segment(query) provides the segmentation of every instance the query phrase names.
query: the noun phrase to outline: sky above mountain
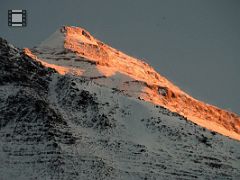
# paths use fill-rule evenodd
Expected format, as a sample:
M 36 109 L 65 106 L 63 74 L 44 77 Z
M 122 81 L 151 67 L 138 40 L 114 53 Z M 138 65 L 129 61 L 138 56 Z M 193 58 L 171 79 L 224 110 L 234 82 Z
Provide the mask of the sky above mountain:
M 204 101 L 235 112 L 240 114 L 240 83 L 239 79 L 240 75 L 240 20 L 240 2 L 236 0 L 228 1 L 217 0 L 213 1 L 193 1 L 189 0 L 179 1 L 178 0 L 132 1 L 123 0 L 119 1 L 106 0 L 100 1 L 87 0 L 79 1 L 75 0 L 67 1 L 54 0 L 50 1 L 45 0 L 39 1 L 22 0 L 18 1 L 9 0 L 0 3 L 0 36 L 5 38 L 18 47 L 32 47 L 38 44 L 46 38 L 62 25 L 71 25 L 80 26 L 86 28 L 96 37 L 106 43 L 133 56 L 144 59 L 148 63 L 154 67 L 158 72 L 165 76 L 190 94 Z M 9 28 L 7 25 L 7 9 L 26 9 L 28 14 L 28 25 L 24 28 Z

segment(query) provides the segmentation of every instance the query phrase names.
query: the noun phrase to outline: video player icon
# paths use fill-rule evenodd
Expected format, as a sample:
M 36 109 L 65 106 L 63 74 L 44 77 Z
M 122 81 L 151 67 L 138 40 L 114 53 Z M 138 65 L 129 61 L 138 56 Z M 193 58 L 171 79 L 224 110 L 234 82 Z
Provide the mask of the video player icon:
M 27 14 L 26 10 L 8 10 L 8 26 L 17 27 L 25 27 L 27 23 L 26 22 L 27 18 Z

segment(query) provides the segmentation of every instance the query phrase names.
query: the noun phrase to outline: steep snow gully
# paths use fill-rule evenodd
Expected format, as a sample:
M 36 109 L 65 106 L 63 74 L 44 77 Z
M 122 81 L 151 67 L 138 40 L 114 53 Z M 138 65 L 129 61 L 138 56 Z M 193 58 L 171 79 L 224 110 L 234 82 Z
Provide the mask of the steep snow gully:
M 60 180 L 81 179 L 85 180 L 102 179 L 133 180 L 166 179 L 240 179 L 240 165 L 239 118 L 236 114 L 222 110 L 194 99 L 160 75 L 144 62 L 126 55 L 118 50 L 114 49 L 94 38 L 83 28 L 65 26 L 58 30 L 49 38 L 35 48 L 22 50 L 16 48 L 0 37 L 0 180 L 52 179 Z

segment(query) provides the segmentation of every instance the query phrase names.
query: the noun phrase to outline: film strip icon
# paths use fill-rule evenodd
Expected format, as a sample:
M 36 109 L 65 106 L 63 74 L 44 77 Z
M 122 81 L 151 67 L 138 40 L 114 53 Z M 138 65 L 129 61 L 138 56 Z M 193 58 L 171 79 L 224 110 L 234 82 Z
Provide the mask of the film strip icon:
M 26 10 L 8 10 L 8 26 L 15 27 L 25 27 L 27 24 L 27 14 Z

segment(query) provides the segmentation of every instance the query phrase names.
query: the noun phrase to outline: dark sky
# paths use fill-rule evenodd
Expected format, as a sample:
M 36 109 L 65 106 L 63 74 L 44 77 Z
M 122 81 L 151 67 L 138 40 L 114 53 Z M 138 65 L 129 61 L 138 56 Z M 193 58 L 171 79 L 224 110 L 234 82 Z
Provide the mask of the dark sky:
M 63 25 L 71 25 L 84 27 L 97 38 L 126 53 L 133 56 L 144 59 L 151 65 L 161 74 L 165 76 L 193 96 L 208 103 L 213 104 L 225 109 L 233 111 L 240 114 L 240 4 L 240 0 L 138 0 L 47 0 L 0 0 L 0 36 L 5 38 L 18 47 L 31 47 L 38 44 Z M 26 9 L 28 14 L 28 24 L 26 28 L 9 28 L 7 25 L 7 9 Z

